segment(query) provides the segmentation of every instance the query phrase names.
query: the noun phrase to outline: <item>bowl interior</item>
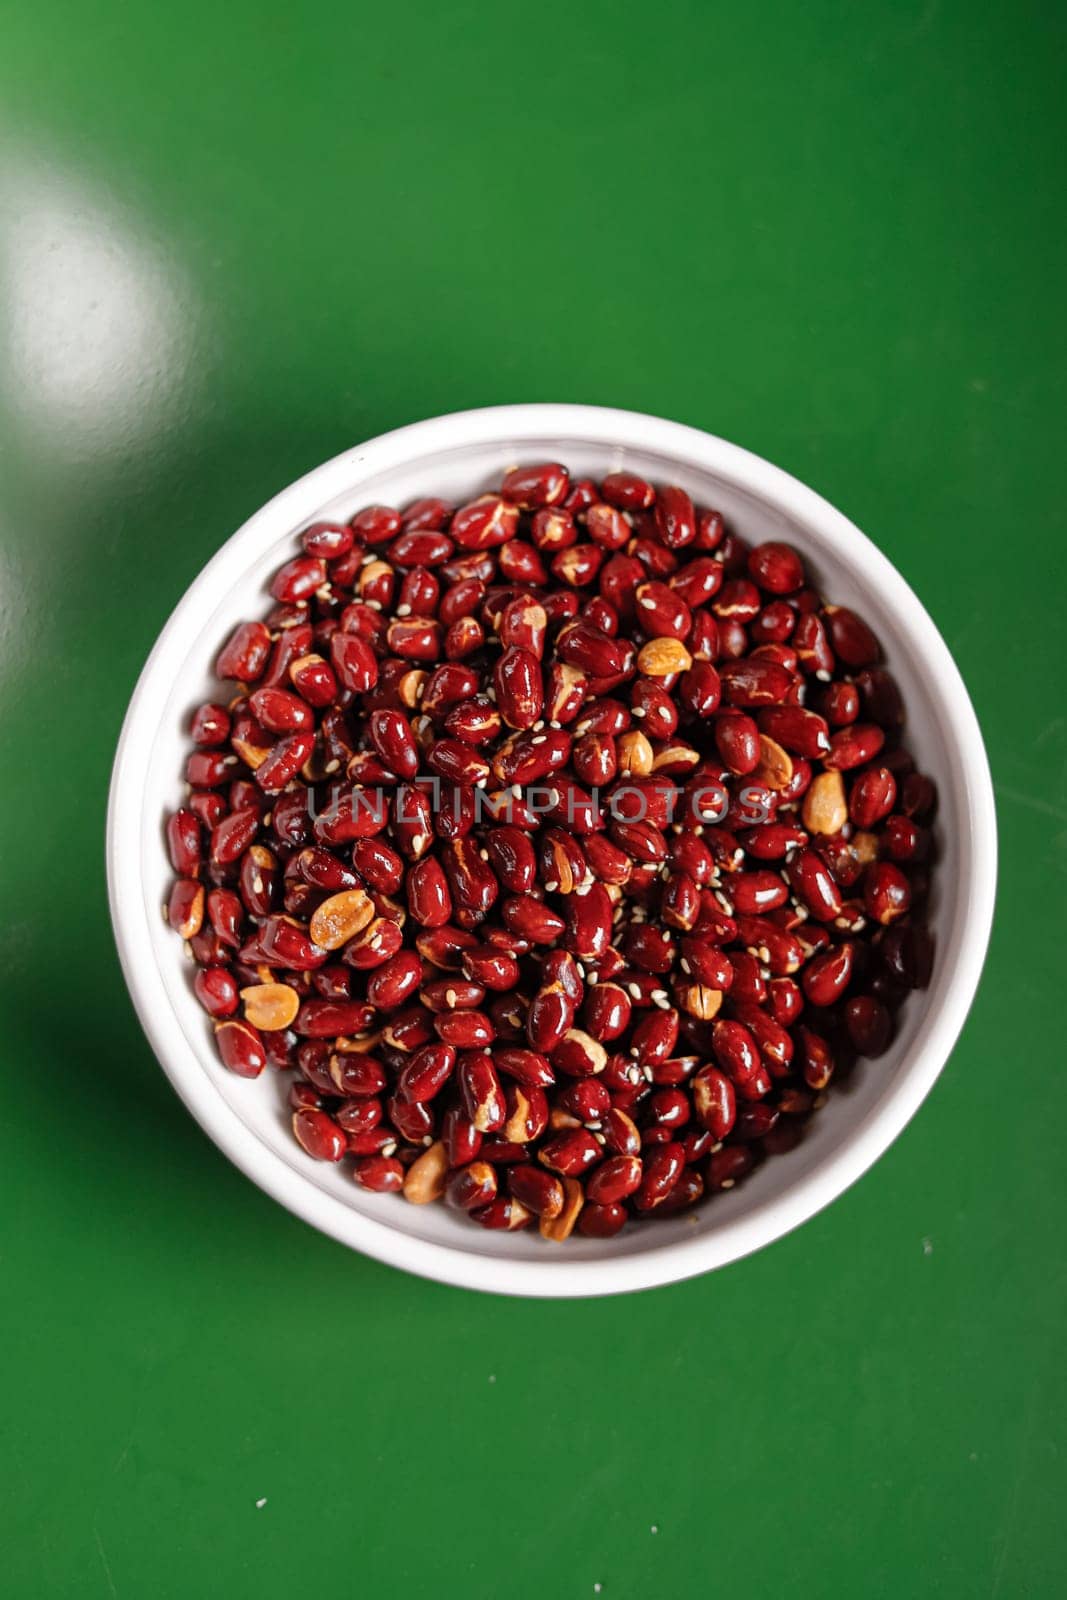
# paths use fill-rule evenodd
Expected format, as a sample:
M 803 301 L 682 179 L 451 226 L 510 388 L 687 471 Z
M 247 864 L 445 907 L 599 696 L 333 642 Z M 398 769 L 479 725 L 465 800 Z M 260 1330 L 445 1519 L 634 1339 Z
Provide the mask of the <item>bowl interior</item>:
M 215 558 L 180 605 L 145 672 L 118 761 L 112 849 L 130 868 L 113 886 L 116 920 L 131 989 L 158 1055 L 194 1112 L 233 1159 L 285 1203 L 336 1236 L 373 1254 L 455 1281 L 540 1292 L 533 1275 L 551 1270 L 553 1292 L 587 1292 L 677 1277 L 731 1258 L 802 1220 L 857 1176 L 901 1126 L 934 1079 L 947 1047 L 918 1074 L 916 1066 L 930 1047 L 954 974 L 954 954 L 970 911 L 975 796 L 971 757 L 944 699 L 943 663 L 930 658 L 929 621 L 892 568 L 842 517 L 792 480 L 728 446 L 666 423 L 671 447 L 663 449 L 638 417 L 610 427 L 572 407 L 572 428 L 483 426 L 481 438 L 426 439 L 427 423 L 391 436 L 392 451 L 354 450 L 271 502 Z M 210 666 L 234 623 L 265 612 L 269 577 L 294 550 L 294 535 L 315 516 L 344 519 L 369 502 L 404 504 L 421 495 L 442 494 L 459 502 L 495 485 L 509 464 L 546 458 L 562 459 L 574 473 L 598 476 L 623 465 L 658 482 L 681 483 L 700 504 L 718 507 L 735 530 L 750 540 L 785 537 L 801 548 L 816 582 L 830 600 L 856 606 L 877 630 L 908 707 L 907 741 L 917 760 L 940 785 L 939 864 L 931 915 L 938 951 L 933 985 L 906 1003 L 897 1037 L 883 1059 L 864 1063 L 834 1092 L 797 1149 L 769 1161 L 743 1185 L 680 1217 L 628 1228 L 612 1242 L 573 1238 L 558 1252 L 530 1233 L 504 1234 L 481 1230 L 442 1206 L 411 1207 L 398 1198 L 359 1191 L 345 1171 L 310 1160 L 293 1141 L 285 1101 L 289 1078 L 269 1070 L 255 1083 L 235 1078 L 215 1058 L 210 1025 L 191 992 L 192 965 L 159 914 L 172 877 L 163 844 L 164 817 L 183 799 L 182 769 L 190 709 L 220 692 Z M 909 1074 L 914 1079 L 890 1129 L 883 1116 Z

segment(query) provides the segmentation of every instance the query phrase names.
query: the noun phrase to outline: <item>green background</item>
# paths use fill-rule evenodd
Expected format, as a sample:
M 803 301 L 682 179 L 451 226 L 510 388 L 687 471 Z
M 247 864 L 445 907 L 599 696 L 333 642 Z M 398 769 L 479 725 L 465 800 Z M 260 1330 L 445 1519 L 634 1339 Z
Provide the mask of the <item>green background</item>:
M 186 4 L 180 8 L 40 0 L 4 11 L 0 60 L 0 558 L 2 1021 L 0 1589 L 6 1596 L 360 1595 L 661 1596 L 1053 1596 L 1063 1578 L 1064 1067 L 1061 975 L 1067 794 L 1062 693 L 1063 549 L 1064 17 L 1054 4 L 630 3 Z M 357 440 L 423 416 L 481 404 L 541 399 L 600 402 L 660 413 L 726 435 L 783 465 L 849 512 L 905 573 L 939 622 L 973 693 L 996 774 L 1003 860 L 997 927 L 982 989 L 959 1047 L 918 1120 L 858 1187 L 789 1239 L 714 1276 L 634 1297 L 591 1303 L 510 1302 L 427 1284 L 351 1254 L 290 1217 L 227 1164 L 179 1106 L 138 1031 L 111 947 L 101 860 L 106 784 L 123 709 L 154 634 L 198 568 L 249 512 L 297 475 Z

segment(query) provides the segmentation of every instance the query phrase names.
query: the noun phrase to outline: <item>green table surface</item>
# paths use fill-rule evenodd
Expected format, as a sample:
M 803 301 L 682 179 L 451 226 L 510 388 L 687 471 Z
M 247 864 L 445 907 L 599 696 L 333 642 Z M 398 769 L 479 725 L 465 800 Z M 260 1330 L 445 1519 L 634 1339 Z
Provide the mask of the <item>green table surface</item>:
M 1065 1581 L 1063 894 L 1067 813 L 1063 693 L 1064 33 L 1062 8 L 1040 3 L 607 3 L 186 4 L 182 8 L 39 0 L 6 12 L 0 56 L 0 607 L 2 1048 L 0 1590 L 6 1597 L 383 1596 L 1053 1596 Z M 913 1124 L 861 1184 L 790 1238 L 718 1274 L 634 1297 L 582 1303 L 524 1303 L 441 1288 L 351 1254 L 285 1213 L 227 1163 L 179 1105 L 140 1034 L 112 951 L 101 858 L 106 786 L 123 709 L 155 633 L 203 561 L 272 492 L 342 448 L 400 423 L 474 405 L 544 399 L 615 403 L 704 426 L 776 460 L 850 513 L 904 572 L 941 626 L 975 698 L 996 778 L 1003 858 L 997 926 L 978 1002 L 940 1083 Z

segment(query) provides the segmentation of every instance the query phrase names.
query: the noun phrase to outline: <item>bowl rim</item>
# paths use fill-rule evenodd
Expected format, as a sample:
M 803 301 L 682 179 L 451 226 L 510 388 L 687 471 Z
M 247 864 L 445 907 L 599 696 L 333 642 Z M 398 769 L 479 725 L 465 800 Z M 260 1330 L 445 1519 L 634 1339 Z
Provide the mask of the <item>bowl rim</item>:
M 961 1031 L 978 985 L 992 925 L 997 871 L 997 831 L 991 776 L 979 724 L 954 659 L 928 613 L 891 561 L 841 512 L 790 474 L 738 445 L 688 425 L 633 411 L 573 404 L 535 403 L 478 408 L 417 421 L 348 449 L 296 480 L 255 511 L 212 557 L 184 593 L 158 636 L 133 691 L 119 738 L 110 786 L 106 828 L 106 859 L 110 913 L 120 963 L 138 1018 L 158 1060 L 184 1104 L 224 1154 L 265 1192 L 324 1233 L 376 1259 L 431 1279 L 467 1288 L 534 1297 L 599 1296 L 659 1286 L 724 1266 L 787 1234 L 828 1205 L 861 1177 L 900 1134 L 935 1083 Z M 815 524 L 829 545 L 857 553 L 929 671 L 946 727 L 955 738 L 969 842 L 962 937 L 953 952 L 953 969 L 925 1041 L 898 1069 L 896 1080 L 847 1143 L 784 1194 L 761 1201 L 720 1230 L 615 1258 L 515 1260 L 425 1240 L 353 1210 L 281 1160 L 249 1130 L 201 1068 L 189 1072 L 168 1038 L 169 1000 L 148 940 L 139 851 L 118 848 L 121 840 L 140 836 L 143 784 L 160 706 L 171 686 L 170 665 L 182 638 L 223 575 L 250 561 L 262 544 L 305 521 L 358 478 L 394 468 L 419 455 L 499 441 L 517 445 L 552 434 L 615 447 L 637 433 L 641 447 L 696 463 L 804 523 Z

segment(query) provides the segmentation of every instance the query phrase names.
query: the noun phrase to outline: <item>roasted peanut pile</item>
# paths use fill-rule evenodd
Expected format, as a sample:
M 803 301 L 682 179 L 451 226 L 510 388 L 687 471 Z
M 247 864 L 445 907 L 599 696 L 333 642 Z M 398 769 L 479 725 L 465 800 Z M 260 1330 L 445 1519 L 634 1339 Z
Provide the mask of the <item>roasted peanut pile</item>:
M 929 980 L 933 951 L 924 919 L 935 790 L 902 747 L 903 703 L 869 626 L 810 587 L 798 552 L 781 541 L 749 546 L 684 491 L 616 470 L 597 484 L 552 463 L 510 469 L 500 488 L 456 509 L 437 499 L 363 509 L 347 524 L 316 522 L 272 583 L 273 610 L 236 628 L 216 662 L 229 691 L 193 714 L 188 797 L 165 830 L 176 879 L 165 914 L 196 960 L 195 992 L 214 1025 L 220 1059 L 238 1075 L 289 1070 L 293 1132 L 310 1157 L 349 1164 L 356 1183 L 419 1203 L 443 1198 L 489 1229 L 538 1227 L 546 1239 L 613 1236 L 628 1220 L 672 1215 L 735 1183 L 765 1157 L 794 1147 L 834 1077 L 887 1050 L 901 1000 Z

